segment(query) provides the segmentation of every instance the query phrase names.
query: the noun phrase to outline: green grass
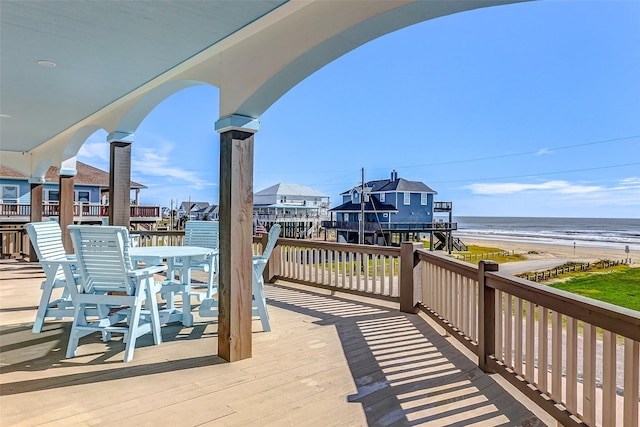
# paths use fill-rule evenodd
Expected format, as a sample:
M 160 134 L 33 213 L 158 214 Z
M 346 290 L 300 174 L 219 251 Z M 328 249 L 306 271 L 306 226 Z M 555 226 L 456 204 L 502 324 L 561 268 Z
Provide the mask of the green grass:
M 553 283 L 549 285 L 555 288 L 565 290 L 583 296 L 588 297 L 634 310 L 640 311 L 640 268 L 622 268 L 610 273 L 595 274 L 593 273 L 574 277 L 564 282 Z

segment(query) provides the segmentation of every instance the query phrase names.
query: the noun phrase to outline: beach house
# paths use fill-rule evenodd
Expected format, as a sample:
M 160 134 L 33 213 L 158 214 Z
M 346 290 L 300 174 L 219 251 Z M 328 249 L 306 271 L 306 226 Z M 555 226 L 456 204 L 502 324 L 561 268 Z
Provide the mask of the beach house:
M 94 224 L 102 223 L 109 215 L 109 173 L 85 163 L 77 162 L 77 173 L 74 177 L 73 190 L 73 223 Z M 28 176 L 5 165 L 0 165 L 0 225 L 14 225 L 25 224 L 31 220 L 31 184 Z M 60 193 L 57 168 L 51 166 L 44 176 L 42 186 L 42 219 L 48 218 L 56 220 L 59 216 L 59 209 Z M 160 206 L 140 206 L 140 191 L 148 187 L 134 181 L 130 181 L 130 189 L 132 193 L 130 218 L 133 226 L 141 225 L 150 226 L 160 220 Z
M 281 237 L 302 238 L 307 238 L 317 234 L 322 221 L 329 219 L 330 196 L 302 184 L 278 183 L 262 190 L 254 194 L 254 229 L 262 227 L 268 229 L 277 222 L 282 228 Z
M 413 239 L 417 241 L 423 234 L 428 233 L 432 242 L 431 247 L 437 249 L 450 247 L 450 243 L 454 243 L 449 232 L 456 229 L 456 224 L 451 222 L 452 202 L 434 202 L 434 196 L 438 193 L 422 182 L 409 180 L 399 177 L 397 171 L 393 170 L 389 178 L 369 181 L 341 193 L 342 204 L 332 209 L 333 220 L 324 222 L 323 227 L 336 230 L 338 242 L 390 245 Z M 435 213 L 445 213 L 449 215 L 448 221 L 433 218 Z

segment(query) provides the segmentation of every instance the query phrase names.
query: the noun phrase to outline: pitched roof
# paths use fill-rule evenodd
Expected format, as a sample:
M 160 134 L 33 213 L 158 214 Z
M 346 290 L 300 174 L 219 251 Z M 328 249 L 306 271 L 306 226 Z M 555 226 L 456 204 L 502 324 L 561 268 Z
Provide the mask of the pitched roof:
M 390 204 L 380 202 L 376 197 L 370 197 L 370 201 L 365 203 L 364 210 L 366 212 L 386 212 L 390 211 L 397 212 L 397 208 Z M 330 211 L 349 211 L 360 212 L 362 208 L 361 207 L 360 203 L 353 203 L 352 201 L 348 201 L 337 207 L 330 209 Z
M 396 180 L 386 179 L 370 181 L 365 183 L 365 188 L 370 188 L 372 192 L 388 192 L 399 191 L 428 193 L 437 194 L 437 192 L 429 187 L 425 184 L 419 181 L 411 181 L 401 178 L 394 179 Z M 342 195 L 346 195 L 355 190 L 360 191 L 361 186 L 359 185 L 340 194 Z
M 77 161 L 76 166 L 77 175 L 74 178 L 74 185 L 90 185 L 109 188 L 109 172 L 104 171 L 79 161 Z M 0 165 L 0 178 L 12 178 L 28 180 L 29 177 L 7 166 Z M 45 175 L 45 182 L 52 183 L 57 183 L 59 178 L 58 175 L 58 168 L 52 165 L 47 171 Z M 134 181 L 130 181 L 130 188 L 147 188 L 147 187 Z
M 180 206 L 180 209 L 187 211 L 192 211 L 196 205 L 197 205 L 199 209 L 197 210 L 198 212 L 210 206 L 211 205 L 207 202 L 182 202 Z
M 299 184 L 280 183 L 274 185 L 255 193 L 256 196 L 277 195 L 297 196 L 316 197 L 321 197 L 323 198 L 330 197 L 326 194 L 322 193 L 307 186 Z

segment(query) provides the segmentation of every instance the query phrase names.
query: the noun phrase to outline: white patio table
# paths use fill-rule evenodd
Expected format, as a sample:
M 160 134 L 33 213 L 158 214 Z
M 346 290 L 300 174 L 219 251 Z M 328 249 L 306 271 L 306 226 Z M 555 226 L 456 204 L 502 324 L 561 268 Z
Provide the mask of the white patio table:
M 167 308 L 161 311 L 161 318 L 164 311 L 169 317 L 167 322 L 181 320 L 183 325 L 189 327 L 193 325 L 193 315 L 191 311 L 191 262 L 204 259 L 207 256 L 214 256 L 219 250 L 204 247 L 190 246 L 150 246 L 148 247 L 132 247 L 128 250 L 133 261 L 141 261 L 152 265 L 156 263 L 158 259 L 166 259 L 168 264 L 167 277 L 167 281 L 163 283 L 161 293 L 170 294 L 167 298 Z M 181 282 L 177 283 L 173 280 L 174 276 L 174 272 L 173 265 L 178 258 L 182 261 L 184 268 L 183 272 L 180 276 Z M 175 308 L 173 299 L 175 292 L 181 292 L 183 306 L 181 311 Z

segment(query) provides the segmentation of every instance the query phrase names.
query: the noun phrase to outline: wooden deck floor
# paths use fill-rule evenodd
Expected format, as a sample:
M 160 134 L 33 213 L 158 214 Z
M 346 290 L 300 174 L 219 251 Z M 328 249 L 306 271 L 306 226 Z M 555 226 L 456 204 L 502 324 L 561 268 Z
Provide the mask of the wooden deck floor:
M 482 373 L 463 351 L 440 334 L 419 316 L 400 313 L 392 304 L 335 296 L 283 285 L 268 286 L 267 293 L 273 331 L 268 333 L 260 332 L 260 321 L 254 321 L 253 358 L 231 364 L 215 356 L 217 344 L 216 322 L 196 316 L 194 326 L 188 329 L 176 324 L 163 327 L 164 344 L 154 347 L 150 336 L 142 337 L 130 363 L 122 363 L 124 347 L 118 336 L 111 343 L 101 343 L 99 335 L 81 339 L 77 358 L 64 359 L 69 329 L 69 321 L 48 321 L 42 334 L 32 334 L 30 330 L 39 296 L 39 283 L 44 278 L 39 265 L 13 261 L 1 261 L 0 266 L 0 424 L 4 426 L 25 425 L 104 425 L 317 426 L 392 426 L 431 425 L 435 426 L 508 425 L 538 426 L 545 424 L 492 377 Z

